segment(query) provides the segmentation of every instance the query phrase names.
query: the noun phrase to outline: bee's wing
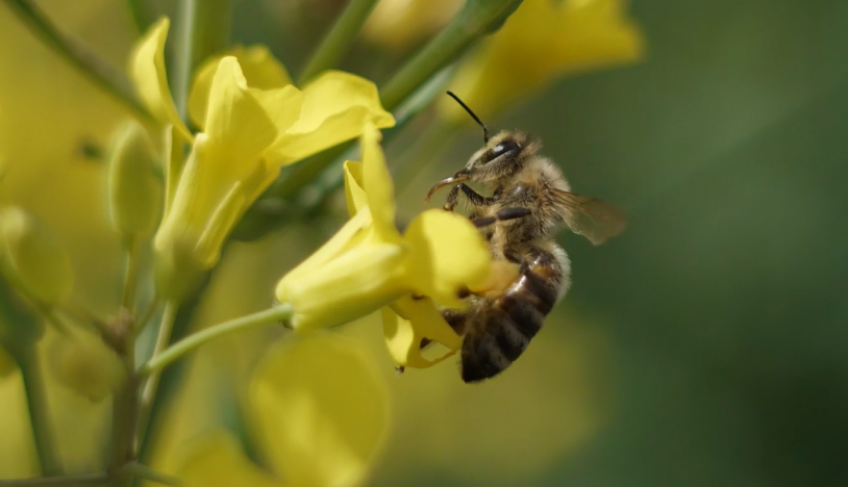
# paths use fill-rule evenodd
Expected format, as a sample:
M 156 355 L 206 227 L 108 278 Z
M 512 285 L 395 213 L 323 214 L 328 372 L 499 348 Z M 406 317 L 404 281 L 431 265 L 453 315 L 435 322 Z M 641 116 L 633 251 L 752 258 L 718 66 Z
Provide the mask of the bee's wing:
M 586 197 L 565 191 L 551 188 L 554 201 L 558 208 L 558 212 L 567 226 L 574 232 L 584 236 L 595 245 L 600 245 L 610 238 L 621 234 L 626 226 L 626 220 L 621 210 L 606 202 L 594 198 Z

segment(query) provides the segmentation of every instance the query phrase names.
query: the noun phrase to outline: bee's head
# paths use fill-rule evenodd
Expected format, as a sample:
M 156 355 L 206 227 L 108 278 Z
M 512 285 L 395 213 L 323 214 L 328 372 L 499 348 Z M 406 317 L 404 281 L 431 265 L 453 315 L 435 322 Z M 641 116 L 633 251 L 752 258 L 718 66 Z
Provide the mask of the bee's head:
M 457 180 L 465 180 L 488 184 L 495 184 L 502 180 L 512 177 L 522 169 L 526 161 L 540 149 L 540 143 L 526 133 L 510 130 L 503 130 L 488 140 L 485 146 L 473 154 L 463 169 L 457 172 L 454 176 Z
M 441 181 L 432 187 L 427 196 L 427 201 L 439 188 L 452 184 L 468 181 L 478 182 L 491 187 L 505 183 L 523 169 L 525 165 L 540 148 L 541 144 L 538 140 L 522 132 L 504 130 L 488 140 L 485 146 L 472 155 L 465 167 L 452 176 Z
M 488 185 L 495 185 L 513 176 L 523 169 L 524 165 L 541 147 L 539 141 L 522 132 L 511 130 L 504 130 L 489 139 L 489 129 L 460 98 L 448 91 L 448 95 L 459 103 L 483 129 L 483 148 L 474 153 L 463 168 L 451 177 L 441 180 L 432 187 L 427 195 L 426 202 L 441 187 L 465 181 L 474 181 Z
M 446 185 L 467 181 L 473 181 L 489 185 L 494 185 L 513 176 L 521 170 L 525 164 L 541 147 L 539 141 L 522 132 L 507 130 L 502 131 L 490 138 L 488 128 L 458 97 L 450 92 L 446 93 L 456 100 L 483 129 L 484 141 L 485 145 L 472 156 L 464 168 L 452 176 L 441 181 L 432 187 L 427 197 L 427 201 L 436 190 Z

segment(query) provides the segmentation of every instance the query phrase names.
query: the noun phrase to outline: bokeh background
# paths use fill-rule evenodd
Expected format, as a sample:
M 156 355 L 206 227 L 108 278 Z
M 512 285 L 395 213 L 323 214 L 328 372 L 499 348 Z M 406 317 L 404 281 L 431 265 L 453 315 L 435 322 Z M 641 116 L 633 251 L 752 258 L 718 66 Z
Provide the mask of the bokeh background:
M 369 483 L 375 486 L 485 485 L 690 486 L 835 486 L 848 484 L 848 227 L 843 216 L 848 204 L 848 3 L 838 0 L 706 0 L 699 2 L 639 0 L 629 7 L 647 39 L 647 57 L 639 64 L 565 79 L 488 124 L 500 128 L 522 128 L 543 138 L 546 152 L 562 166 L 576 191 L 612 201 L 629 213 L 629 228 L 623 236 L 597 249 L 573 234 L 559 237 L 573 260 L 573 288 L 523 358 L 498 379 L 476 386 L 462 385 L 453 362 L 396 376 L 376 316 L 339 329 L 370 347 L 390 386 L 393 407 L 391 435 Z M 0 5 L 0 147 L 5 173 L 0 201 L 23 205 L 47 222 L 70 252 L 77 272 L 76 300 L 106 314 L 117 300 L 121 245 L 106 224 L 102 165 L 82 148 L 107 145 L 112 129 L 127 115 L 37 41 Z M 181 441 L 222 425 L 237 432 L 241 429 L 239 390 L 269 336 L 285 339 L 279 330 L 264 330 L 212 344 L 180 368 L 180 382 L 170 385 L 172 410 L 159 419 L 160 448 L 155 462 L 165 466 Z M 341 207 L 312 222 L 294 222 L 262 241 L 231 245 L 193 324 L 201 327 L 268 306 L 274 281 L 332 233 L 345 217 Z M 246 44 L 265 42 L 294 73 L 344 1 L 240 0 L 234 3 L 233 40 Z M 45 0 L 38 2 L 60 26 L 121 68 L 137 34 L 122 0 Z M 53 406 L 67 463 L 83 472 L 107 428 L 103 407 L 57 387 Z M 19 377 L 0 379 L 0 478 L 38 473 L 26 424 Z M 480 133 L 470 126 L 454 133 L 449 145 L 398 187 L 401 212 L 409 216 L 423 209 L 421 198 L 433 182 L 454 172 L 480 144 Z M 381 83 L 407 55 L 362 42 L 342 66 Z M 389 158 L 416 157 L 397 144 L 387 148 Z M 400 141 L 426 130 L 427 114 Z M 163 0 L 156 7 L 168 12 L 175 6 Z

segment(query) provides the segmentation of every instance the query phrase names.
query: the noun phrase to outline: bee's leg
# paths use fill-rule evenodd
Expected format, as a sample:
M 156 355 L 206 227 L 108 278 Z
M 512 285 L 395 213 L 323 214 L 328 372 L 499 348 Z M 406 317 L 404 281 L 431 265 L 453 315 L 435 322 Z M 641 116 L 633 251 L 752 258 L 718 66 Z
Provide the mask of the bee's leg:
M 510 207 L 499 210 L 495 216 L 475 219 L 471 221 L 476 227 L 481 228 L 494 224 L 497 221 L 505 221 L 517 219 L 531 214 L 532 212 L 530 209 L 521 207 Z
M 484 206 L 489 206 L 492 202 L 494 198 L 488 198 L 476 192 L 464 183 L 459 183 L 451 189 L 447 197 L 446 202 L 443 208 L 448 211 L 453 211 L 458 201 L 459 190 L 463 192 L 469 200 L 473 206 L 477 207 Z

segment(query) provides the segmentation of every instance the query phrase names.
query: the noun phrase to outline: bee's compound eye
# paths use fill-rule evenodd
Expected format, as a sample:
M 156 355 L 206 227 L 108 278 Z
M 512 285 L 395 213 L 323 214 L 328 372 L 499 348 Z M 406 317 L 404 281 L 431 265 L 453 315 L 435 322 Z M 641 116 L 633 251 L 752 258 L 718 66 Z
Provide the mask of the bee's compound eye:
M 507 140 L 500 143 L 493 148 L 489 153 L 487 159 L 489 161 L 493 160 L 502 155 L 513 152 L 517 152 L 520 148 L 517 143 Z

